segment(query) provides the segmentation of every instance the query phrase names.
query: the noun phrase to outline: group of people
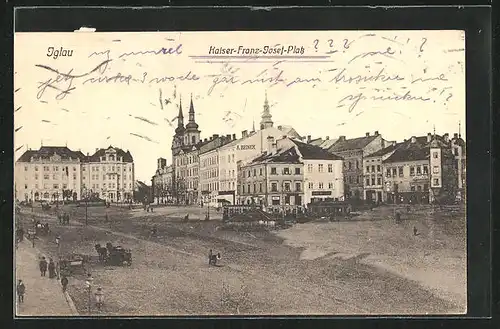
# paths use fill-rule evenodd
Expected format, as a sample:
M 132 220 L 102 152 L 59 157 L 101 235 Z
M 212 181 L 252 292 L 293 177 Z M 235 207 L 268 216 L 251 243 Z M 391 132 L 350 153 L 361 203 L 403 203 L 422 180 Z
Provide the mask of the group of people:
M 56 276 L 56 266 L 52 258 L 50 258 L 48 264 L 45 257 L 42 257 L 39 262 L 39 267 L 41 275 L 42 276 L 46 276 L 47 268 L 49 272 L 49 278 L 55 278 Z
M 70 218 L 69 214 L 65 213 L 59 213 L 57 216 L 60 224 L 64 224 L 69 225 L 69 222 Z

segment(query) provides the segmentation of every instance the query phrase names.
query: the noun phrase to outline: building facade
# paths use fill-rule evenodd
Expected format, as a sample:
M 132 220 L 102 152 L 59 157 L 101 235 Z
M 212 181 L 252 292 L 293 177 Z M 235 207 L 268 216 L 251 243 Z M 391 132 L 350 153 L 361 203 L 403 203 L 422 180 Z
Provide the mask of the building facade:
M 455 199 L 458 191 L 458 167 L 448 135 L 439 136 L 428 133 L 427 136 L 413 137 L 403 142 L 401 146 L 396 149 L 393 154 L 383 161 L 385 176 L 385 186 L 388 203 L 408 203 L 412 204 L 433 203 L 448 203 Z
M 380 133 L 376 130 L 373 136 L 366 132 L 366 136 L 347 140 L 345 136 L 340 136 L 330 148 L 328 148 L 328 151 L 343 158 L 344 195 L 346 199 L 362 199 L 364 195 L 364 185 L 363 180 L 364 176 L 363 169 L 363 161 L 364 157 L 385 147 L 385 142 Z
M 172 183 L 173 173 L 173 169 L 172 165 L 167 165 L 167 160 L 164 158 L 159 158 L 157 161 L 157 169 L 152 179 L 152 184 L 151 186 L 153 199 L 158 203 L 171 203 L 173 200 L 173 196 L 172 192 L 173 188 Z
M 96 149 L 95 154 L 86 156 L 80 151 L 73 151 L 66 147 L 43 146 L 38 150 L 28 150 L 15 162 L 15 170 L 16 199 L 25 201 L 34 200 L 45 200 L 50 201 L 61 200 L 79 200 L 90 195 L 111 201 L 122 201 L 132 199 L 134 187 L 134 166 L 132 154 L 111 146 L 106 149 Z

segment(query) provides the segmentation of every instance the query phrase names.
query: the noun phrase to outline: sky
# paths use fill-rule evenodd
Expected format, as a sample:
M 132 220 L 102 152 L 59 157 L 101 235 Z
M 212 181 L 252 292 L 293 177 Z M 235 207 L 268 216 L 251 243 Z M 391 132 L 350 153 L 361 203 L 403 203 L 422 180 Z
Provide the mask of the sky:
M 149 182 L 156 168 L 156 158 L 163 157 L 171 162 L 171 145 L 180 103 L 187 123 L 189 103 L 192 96 L 202 139 L 217 134 L 235 134 L 240 138 L 242 130 L 251 130 L 253 122 L 258 129 L 266 92 L 275 125 L 291 125 L 303 136 L 336 138 L 341 135 L 353 138 L 377 131 L 387 140 L 403 140 L 415 135 L 424 135 L 435 130 L 437 134 L 457 133 L 461 122 L 461 134 L 465 138 L 465 44 L 463 31 L 359 31 L 193 32 L 102 33 L 96 32 L 66 33 L 16 33 L 14 39 L 14 97 L 15 159 L 19 158 L 28 148 L 37 149 L 41 146 L 64 146 L 87 153 L 112 145 L 130 151 L 134 158 L 137 179 Z

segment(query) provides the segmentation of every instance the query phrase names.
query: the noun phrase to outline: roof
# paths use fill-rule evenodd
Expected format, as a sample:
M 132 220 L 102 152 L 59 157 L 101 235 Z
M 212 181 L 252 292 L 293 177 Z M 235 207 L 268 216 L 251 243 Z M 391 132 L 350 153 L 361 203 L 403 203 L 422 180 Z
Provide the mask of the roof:
M 291 140 L 297 147 L 299 151 L 302 155 L 302 158 L 311 160 L 315 159 L 320 160 L 342 160 L 342 157 L 333 154 L 322 148 L 321 147 L 305 143 L 292 139 Z
M 75 152 L 71 150 L 67 147 L 47 146 L 43 146 L 38 150 L 31 150 L 25 151 L 17 161 L 20 162 L 30 162 L 32 157 L 38 158 L 47 159 L 51 158 L 55 154 L 59 155 L 63 160 L 76 159 L 84 160 L 85 156 L 80 152 Z
M 311 140 L 307 143 L 311 145 L 319 146 L 324 142 L 322 138 L 319 138 Z
M 114 147 L 110 145 L 108 148 L 104 149 L 102 148 L 98 150 L 86 160 L 90 162 L 99 162 L 101 157 L 105 155 L 106 151 L 110 149 L 114 149 L 116 151 L 117 155 L 118 156 L 123 158 L 123 162 L 133 162 L 133 158 L 131 154 L 128 150 L 126 152 L 120 148 Z
M 214 140 L 208 140 L 206 141 L 200 140 L 197 144 L 185 146 L 173 153 L 173 155 L 178 155 L 181 149 L 184 153 L 189 153 L 193 151 L 193 147 L 197 150 L 198 150 L 203 146 L 213 141 Z
M 349 150 L 357 150 L 362 149 L 365 147 L 379 136 L 380 135 L 370 135 L 372 136 L 367 136 L 350 139 L 341 139 L 339 138 L 328 150 L 331 152 L 339 152 Z
M 390 146 L 383 148 L 377 151 L 366 156 L 366 158 L 371 157 L 379 157 L 387 154 L 393 151 L 402 145 L 404 144 L 402 143 L 394 143 L 396 144 L 391 144 Z
M 293 146 L 286 149 L 280 149 L 275 153 L 264 153 L 255 158 L 247 164 L 268 163 L 300 163 L 300 157 L 295 148 Z
M 397 148 L 393 154 L 383 161 L 383 163 L 387 163 L 400 162 L 411 161 L 428 160 L 430 153 L 430 145 L 436 143 L 442 146 L 446 146 L 443 137 L 435 134 L 435 140 L 434 138 L 428 143 L 428 136 L 420 136 L 415 138 L 415 142 L 412 142 L 411 138 L 399 144 L 402 144 Z
M 336 144 L 337 139 L 326 139 L 326 141 L 325 139 L 321 145 L 318 145 L 324 149 L 329 149 L 335 142 Z
M 281 131 L 285 133 L 287 135 L 291 137 L 299 138 L 301 137 L 293 127 L 288 125 L 279 125 L 277 128 Z

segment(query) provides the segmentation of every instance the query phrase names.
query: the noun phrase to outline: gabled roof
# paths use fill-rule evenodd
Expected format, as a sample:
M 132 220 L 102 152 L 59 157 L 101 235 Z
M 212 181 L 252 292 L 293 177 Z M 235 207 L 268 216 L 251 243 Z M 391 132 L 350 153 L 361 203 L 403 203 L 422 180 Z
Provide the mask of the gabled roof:
M 403 143 L 397 143 L 389 145 L 389 146 L 379 150 L 364 157 L 367 157 L 365 158 L 374 157 L 378 157 L 386 155 L 399 147 L 403 145 Z
M 28 150 L 16 161 L 21 162 L 30 162 L 32 157 L 36 158 L 49 159 L 56 154 L 61 157 L 61 159 L 65 160 L 69 160 L 69 158 L 74 159 L 78 159 L 82 160 L 85 158 L 81 152 L 75 152 L 66 147 L 47 146 L 43 146 L 38 150 Z
M 321 138 L 316 138 L 318 139 L 314 139 L 308 142 L 307 144 L 318 146 L 319 146 L 325 141 Z
M 300 157 L 295 148 L 293 146 L 286 149 L 280 149 L 276 151 L 278 152 L 272 153 L 264 153 L 255 158 L 247 164 L 268 163 L 300 163 Z
M 101 157 L 105 155 L 107 150 L 113 149 L 116 151 L 116 155 L 123 158 L 123 162 L 133 162 L 133 158 L 131 154 L 128 150 L 126 152 L 120 148 L 114 147 L 110 145 L 107 149 L 102 148 L 96 151 L 92 156 L 88 157 L 87 161 L 94 162 L 99 162 Z
M 326 139 L 326 141 L 325 139 L 321 145 L 319 145 L 319 146 L 324 149 L 328 149 L 334 144 L 337 142 L 337 139 Z
M 303 159 L 314 160 L 342 160 L 342 157 L 333 154 L 322 148 L 321 147 L 305 143 L 292 139 L 291 140 L 297 147 L 302 156 Z
M 442 136 L 436 135 L 432 137 L 430 143 L 428 140 L 428 136 L 420 136 L 415 138 L 415 142 L 412 142 L 411 138 L 399 144 L 402 144 L 397 148 L 393 154 L 383 161 L 383 163 L 403 162 L 408 161 L 414 161 L 425 160 L 429 159 L 430 151 L 430 144 L 437 144 L 437 146 L 448 147 L 448 144 L 444 140 Z
M 338 152 L 350 150 L 359 150 L 364 148 L 365 147 L 379 136 L 380 135 L 370 135 L 372 136 L 367 136 L 350 139 L 338 139 L 328 150 L 328 151 L 333 152 Z

